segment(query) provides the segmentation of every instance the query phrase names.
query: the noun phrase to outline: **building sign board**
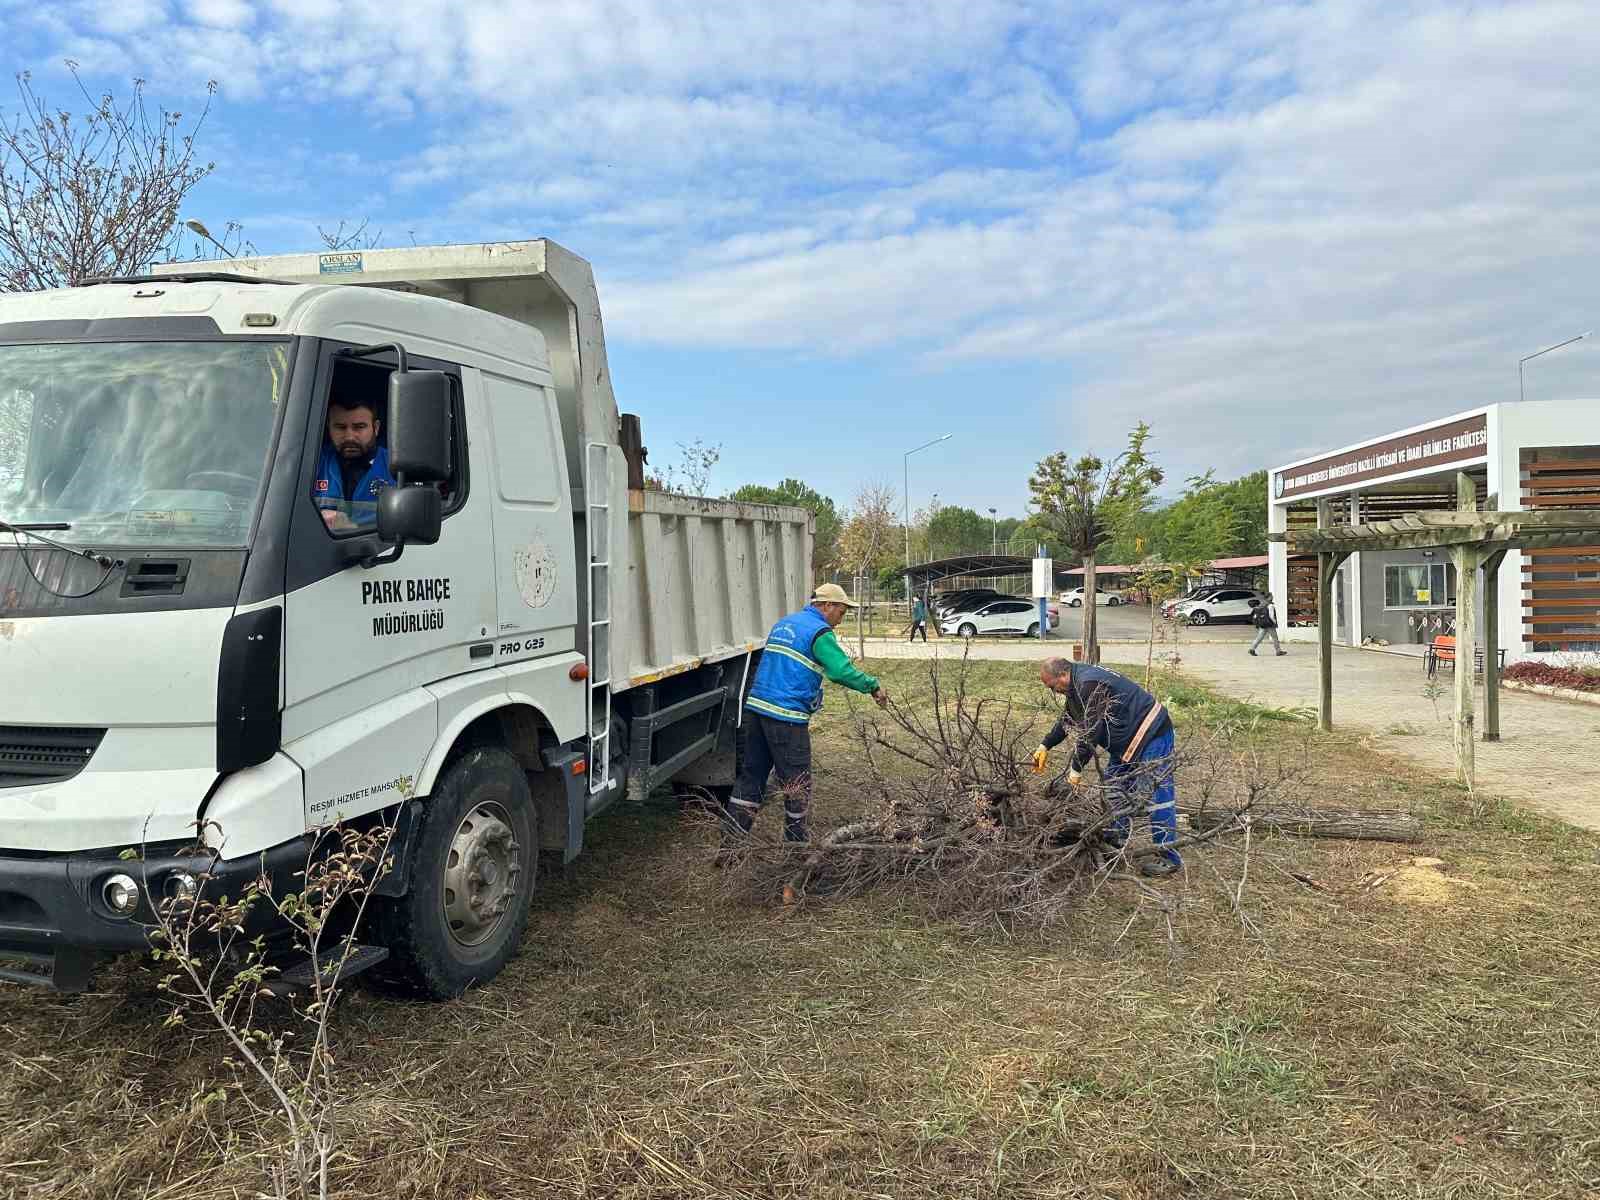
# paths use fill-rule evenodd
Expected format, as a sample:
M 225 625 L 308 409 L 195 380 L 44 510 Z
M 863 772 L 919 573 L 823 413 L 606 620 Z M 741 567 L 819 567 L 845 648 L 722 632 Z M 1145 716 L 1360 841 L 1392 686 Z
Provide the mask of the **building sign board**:
M 1328 456 L 1273 473 L 1273 498 L 1282 500 L 1309 493 L 1352 487 L 1420 470 L 1485 460 L 1488 448 L 1487 414 L 1481 413 Z

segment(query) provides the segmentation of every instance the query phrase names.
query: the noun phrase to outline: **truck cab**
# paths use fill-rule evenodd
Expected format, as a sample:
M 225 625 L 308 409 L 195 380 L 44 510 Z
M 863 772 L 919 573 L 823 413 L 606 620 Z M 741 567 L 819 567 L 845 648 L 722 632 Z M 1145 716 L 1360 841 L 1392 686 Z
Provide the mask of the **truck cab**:
M 627 791 L 678 775 L 730 782 L 741 693 L 766 625 L 809 587 L 809 524 L 796 510 L 707 511 L 752 539 L 795 543 L 781 586 L 724 575 L 745 602 L 741 621 L 691 623 L 679 641 L 660 638 L 646 573 L 675 547 L 660 526 L 639 530 L 650 501 L 630 493 L 588 264 L 547 242 L 400 252 L 389 272 L 310 274 L 302 255 L 40 293 L 0 299 L 0 882 L 0 978 L 76 989 L 106 954 L 142 949 L 153 906 L 201 878 L 226 895 L 260 874 L 292 880 L 317 830 L 337 822 L 392 822 L 396 868 L 379 881 L 375 928 L 395 974 L 425 994 L 443 998 L 497 973 L 521 937 L 541 855 L 575 856 L 587 820 Z M 437 293 L 464 278 L 497 294 L 515 316 Z

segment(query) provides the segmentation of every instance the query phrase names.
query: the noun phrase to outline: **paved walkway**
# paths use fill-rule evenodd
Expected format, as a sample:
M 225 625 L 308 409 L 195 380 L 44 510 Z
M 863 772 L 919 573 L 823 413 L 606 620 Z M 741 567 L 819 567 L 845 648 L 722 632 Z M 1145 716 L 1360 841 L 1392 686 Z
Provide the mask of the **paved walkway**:
M 1501 691 L 1501 742 L 1475 745 L 1478 789 L 1587 828 L 1600 830 L 1600 760 L 1591 749 L 1600 742 L 1600 707 L 1513 691 Z M 1410 760 L 1450 779 L 1455 772 L 1451 730 L 1453 680 L 1445 674 L 1437 711 L 1424 694 L 1425 678 L 1416 656 L 1336 647 L 1334 667 L 1334 719 L 1336 728 L 1362 730 L 1385 753 Z M 1183 670 L 1236 697 L 1276 707 L 1316 707 L 1318 683 L 1315 645 L 1287 642 L 1288 657 L 1249 657 L 1240 645 L 1196 641 L 1187 636 L 1179 646 Z M 1070 649 L 1054 639 L 1045 651 L 1037 642 L 974 642 L 974 657 L 1035 662 L 1047 653 L 1065 653 Z M 868 657 L 922 657 L 931 652 L 960 655 L 960 643 L 953 638 L 929 645 L 868 640 Z M 1102 654 L 1107 662 L 1143 660 L 1143 645 L 1104 643 Z M 1482 721 L 1483 694 L 1480 686 L 1476 712 Z

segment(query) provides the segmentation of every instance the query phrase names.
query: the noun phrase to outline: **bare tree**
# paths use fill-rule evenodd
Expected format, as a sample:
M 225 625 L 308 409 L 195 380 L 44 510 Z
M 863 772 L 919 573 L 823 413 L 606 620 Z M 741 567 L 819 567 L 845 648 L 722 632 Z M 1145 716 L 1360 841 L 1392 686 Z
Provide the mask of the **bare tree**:
M 720 460 L 721 444 L 708 445 L 698 438 L 690 444 L 678 443 L 680 460 L 646 476 L 645 489 L 691 496 L 705 496 L 709 488 L 711 473 Z
M 180 208 L 188 193 L 215 168 L 195 158 L 195 141 L 207 117 L 216 82 L 208 82 L 206 104 L 187 126 L 182 113 L 147 101 L 145 79 L 134 79 L 131 98 L 122 103 L 109 91 L 94 96 L 80 77 L 75 61 L 65 64 L 88 111 L 80 116 L 49 104 L 26 71 L 17 76 L 20 105 L 11 116 L 0 118 L 0 291 L 36 290 L 75 285 L 95 276 L 134 275 L 177 248 Z
M 896 528 L 894 491 L 888 487 L 880 484 L 864 485 L 857 491 L 848 520 L 839 538 L 839 555 L 841 563 L 851 571 L 855 581 L 856 601 L 862 604 L 866 593 L 866 581 L 871 578 L 880 556 L 889 547 L 891 536 Z M 858 657 L 864 657 L 864 632 L 862 612 L 857 609 Z
M 334 230 L 326 230 L 320 224 L 316 227 L 318 235 L 328 250 L 332 251 L 376 249 L 381 245 L 383 231 L 369 232 L 369 218 L 364 218 L 347 232 L 347 222 L 342 219 Z

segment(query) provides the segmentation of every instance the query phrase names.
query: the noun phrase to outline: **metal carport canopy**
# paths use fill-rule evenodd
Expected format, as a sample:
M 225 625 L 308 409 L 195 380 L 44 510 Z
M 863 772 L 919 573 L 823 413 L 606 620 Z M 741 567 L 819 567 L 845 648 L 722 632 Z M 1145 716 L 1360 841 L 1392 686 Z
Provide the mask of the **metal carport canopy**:
M 912 565 L 904 573 L 910 577 L 916 590 L 954 578 L 968 578 L 989 579 L 1011 576 L 1031 576 L 1033 558 L 1009 555 L 964 555 Z M 1055 574 L 1058 579 L 1065 577 L 1067 569 L 1057 566 Z

